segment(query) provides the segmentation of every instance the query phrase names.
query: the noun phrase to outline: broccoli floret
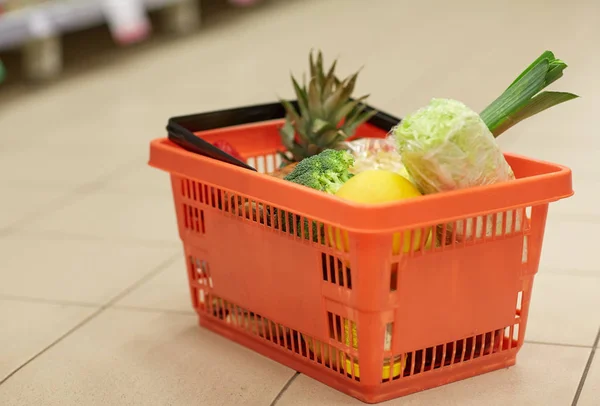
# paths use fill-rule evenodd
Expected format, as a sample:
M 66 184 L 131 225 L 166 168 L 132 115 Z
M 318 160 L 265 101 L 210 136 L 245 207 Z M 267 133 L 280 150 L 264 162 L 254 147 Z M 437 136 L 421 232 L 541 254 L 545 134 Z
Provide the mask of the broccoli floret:
M 354 163 L 354 158 L 349 151 L 328 149 L 319 154 L 306 158 L 297 164 L 293 171 L 284 177 L 285 180 L 328 193 L 334 194 L 348 180 L 354 175 L 349 172 Z M 304 239 L 310 239 L 310 231 L 312 227 L 313 242 L 319 242 L 323 234 L 323 229 L 322 225 L 313 220 L 309 225 L 309 220 L 304 218 Z M 285 212 L 278 213 L 282 230 L 291 232 L 293 227 L 285 227 L 285 224 L 294 224 L 295 234 L 301 238 L 302 231 L 302 226 L 299 219 L 289 212 L 288 220 L 284 223 L 285 219 Z
M 333 194 L 348 180 L 354 175 L 348 171 L 354 163 L 354 157 L 348 151 L 327 149 L 319 154 L 306 158 L 299 162 L 292 172 L 283 179 L 308 187 Z

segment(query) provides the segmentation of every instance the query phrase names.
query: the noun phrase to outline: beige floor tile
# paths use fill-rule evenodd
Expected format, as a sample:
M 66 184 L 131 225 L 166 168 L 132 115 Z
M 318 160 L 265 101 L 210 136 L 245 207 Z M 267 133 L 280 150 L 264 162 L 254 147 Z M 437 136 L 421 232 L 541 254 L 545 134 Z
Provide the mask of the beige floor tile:
M 595 406 L 599 403 L 600 395 L 600 359 L 599 354 L 600 353 L 596 352 L 594 359 L 592 363 L 579 399 L 578 406 Z
M 2 197 L 0 200 L 0 229 L 10 226 L 20 221 L 27 221 L 28 217 L 32 215 L 43 214 L 56 209 L 69 194 L 68 188 L 34 187 L 28 187 L 12 186 L 2 188 Z
M 537 274 L 534 284 L 526 335 L 526 340 L 563 344 L 592 346 L 600 325 L 600 278 L 596 277 L 574 276 L 545 273 Z
M 11 300 L 4 300 L 0 298 L 0 346 L 0 381 L 71 329 L 77 325 L 97 309 L 92 307 L 72 306 L 35 302 L 27 302 Z M 0 387 L 0 398 L 2 391 Z
M 9 235 L 0 241 L 0 294 L 21 297 L 100 304 L 105 303 L 155 269 L 179 251 L 172 247 L 145 247 L 124 243 L 95 240 L 49 239 L 28 234 Z
M 549 206 L 549 217 L 551 220 L 570 219 L 577 219 L 581 221 L 587 220 L 594 223 L 600 223 L 600 208 L 597 203 L 600 196 L 600 181 L 594 180 L 576 179 L 573 186 L 575 194 L 569 198 L 554 203 Z
M 85 236 L 112 238 L 120 240 L 133 240 L 163 242 L 171 245 L 179 240 L 173 197 L 169 193 L 147 196 L 130 194 L 114 191 L 102 190 L 85 196 L 42 218 L 24 226 L 27 231 L 60 232 Z
M 254 406 L 268 406 L 295 372 L 198 327 L 196 316 L 120 310 L 106 311 L 59 343 L 6 382 L 0 390 L 0 405 L 22 405 L 42 403 L 46 406 L 57 405 L 180 405 L 227 405 L 240 404 Z
M 597 259 L 597 243 L 595 243 L 596 236 L 597 224 L 589 221 L 570 221 L 561 219 L 558 215 L 556 219 L 550 214 L 547 222 L 542 250 L 542 254 L 540 262 L 540 271 L 584 271 L 593 275 L 600 276 L 600 264 Z
M 114 306 L 129 306 L 152 309 L 193 312 L 188 286 L 187 272 L 185 262 L 182 255 L 182 258 L 174 262 L 165 269 L 150 279 L 117 302 Z
M 171 196 L 171 183 L 169 173 L 163 171 L 149 166 L 144 162 L 140 162 L 123 172 L 120 176 L 116 177 L 105 184 L 106 189 L 112 191 L 121 192 L 129 194 L 135 194 Z
M 5 154 L 0 160 L 0 186 L 4 188 L 13 185 L 19 186 L 50 187 L 68 187 L 73 188 L 88 183 L 95 182 L 113 173 L 145 152 L 126 149 L 116 143 L 112 145 L 91 145 L 87 144 L 73 145 L 48 144 L 44 143 L 40 146 L 30 146 L 16 149 L 9 154 Z
M 139 95 L 120 93 L 118 84 L 123 78 L 118 76 L 109 80 L 97 79 L 102 84 L 95 84 L 88 81 L 62 81 L 45 91 L 44 97 L 34 98 L 6 107 L 0 117 L 0 128 L 19 128 L 21 132 L 3 133 L 0 145 L 22 150 L 33 146 L 43 151 L 47 148 L 52 148 L 53 152 L 46 157 L 46 162 L 53 163 L 52 158 L 57 156 L 66 156 L 74 161 L 78 155 L 95 160 L 94 164 L 98 163 L 99 169 L 114 167 L 115 159 L 134 157 L 147 154 L 150 139 L 165 136 L 170 107 L 162 108 L 153 101 L 141 99 Z M 25 118 L 30 109 L 22 109 L 22 105 L 27 105 L 48 122 L 44 127 L 51 130 L 41 131 L 39 122 Z M 80 97 L 82 86 L 87 94 L 83 104 L 73 103 Z M 32 144 L 31 139 L 23 137 L 22 133 L 33 135 L 38 146 Z M 93 76 L 103 76 L 105 71 L 89 72 Z M 66 105 L 70 106 L 68 113 L 63 111 Z M 172 115 L 180 113 L 172 110 Z
M 600 213 L 597 207 L 600 141 L 594 123 L 599 106 L 600 85 L 593 81 L 600 58 L 594 39 L 600 37 L 600 3 L 589 0 L 574 4 L 556 0 L 540 3 L 515 0 L 494 3 L 469 0 L 404 2 L 393 0 L 373 0 L 369 3 L 338 0 L 270 1 L 263 7 L 224 13 L 191 36 L 130 47 L 116 58 L 93 55 L 100 67 L 82 57 L 80 64 L 89 66 L 49 86 L 14 96 L 0 91 L 0 221 L 0 228 L 12 219 L 47 209 L 43 217 L 30 218 L 20 233 L 0 240 L 0 294 L 68 301 L 104 303 L 130 286 L 172 255 L 178 256 L 173 263 L 124 297 L 117 305 L 177 311 L 166 314 L 122 308 L 108 310 L 34 361 L 0 387 L 0 405 L 233 405 L 268 405 L 294 372 L 198 328 L 195 316 L 176 313 L 191 310 L 168 176 L 147 166 L 149 140 L 165 136 L 168 117 L 272 101 L 293 95 L 288 72 L 298 75 L 307 70 L 307 51 L 313 47 L 323 49 L 327 63 L 339 56 L 339 73 L 345 75 L 364 65 L 355 94 L 370 93 L 369 103 L 401 118 L 436 97 L 457 98 L 478 111 L 495 98 L 525 66 L 544 49 L 551 49 L 570 66 L 553 89 L 576 92 L 583 97 L 523 122 L 499 138 L 502 149 L 571 166 L 577 196 L 551 206 L 540 273 L 536 279 L 527 340 L 589 345 L 598 327 L 598 287 L 600 268 L 596 255 L 595 232 Z M 526 344 L 518 366 L 391 402 L 400 405 L 570 405 L 589 352 L 587 348 Z M 1 304 L 0 316 L 17 323 L 19 334 L 5 335 L 0 322 L 0 349 L 8 336 L 14 349 L 7 361 L 17 364 L 58 336 L 51 334 L 27 335 L 25 328 L 30 320 L 52 333 L 66 330 L 83 318 L 70 307 L 38 304 Z M 300 375 L 278 405 L 360 404 Z M 51 211 L 54 195 L 90 183 L 103 188 Z M 596 359 L 580 404 L 591 405 L 599 397 Z M 28 191 L 15 196 L 16 187 Z M 4 358 L 0 350 L 0 377 Z
M 570 405 L 575 394 L 583 370 L 589 354 L 590 349 L 546 345 L 526 344 L 520 353 L 517 365 L 509 369 L 494 372 L 380 404 L 387 406 L 398 405 L 406 406 L 437 405 L 451 406 L 487 405 L 522 405 L 535 406 L 558 405 Z M 327 405 L 362 405 L 362 403 L 301 374 L 292 384 L 279 401 L 278 406 L 297 406 L 322 404 Z

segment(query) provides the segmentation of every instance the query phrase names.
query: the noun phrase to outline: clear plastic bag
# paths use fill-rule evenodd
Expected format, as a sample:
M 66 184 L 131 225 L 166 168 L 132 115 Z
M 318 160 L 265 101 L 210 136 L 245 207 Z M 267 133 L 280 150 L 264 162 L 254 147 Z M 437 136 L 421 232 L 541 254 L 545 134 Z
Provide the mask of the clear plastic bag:
M 412 179 L 402 162 L 401 158 L 397 150 L 394 137 L 391 135 L 386 138 L 362 138 L 344 143 L 356 160 L 350 172 L 356 174 L 368 170 L 378 169 L 391 171 L 399 174 L 412 181 Z
M 504 156 L 494 137 L 478 114 L 459 101 L 447 99 L 433 99 L 429 105 L 408 116 L 392 131 L 401 159 L 412 178 L 413 183 L 425 194 L 437 193 L 493 184 L 511 180 L 515 178 L 513 171 Z M 458 239 L 480 238 L 484 235 L 491 238 L 495 229 L 502 227 L 502 218 L 494 220 L 492 215 L 488 215 L 486 221 L 481 217 L 465 221 L 460 220 L 456 224 L 456 235 Z M 522 217 L 519 213 L 514 220 L 511 216 L 510 221 L 515 221 L 519 228 L 522 222 Z M 454 225 L 449 225 L 450 231 Z
M 514 175 L 494 137 L 478 114 L 459 102 L 453 100 L 435 99 L 429 105 L 403 120 L 396 128 L 392 129 L 400 156 L 416 184 L 424 194 L 428 194 L 493 184 L 514 179 Z

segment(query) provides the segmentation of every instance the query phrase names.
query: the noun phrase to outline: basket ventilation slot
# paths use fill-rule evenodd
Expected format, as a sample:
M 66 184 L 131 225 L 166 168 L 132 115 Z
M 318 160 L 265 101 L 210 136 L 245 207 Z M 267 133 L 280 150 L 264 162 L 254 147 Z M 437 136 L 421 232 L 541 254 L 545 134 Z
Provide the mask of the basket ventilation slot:
M 519 324 L 517 323 L 511 326 L 482 334 L 469 337 L 463 339 L 394 356 L 390 366 L 389 357 L 383 362 L 384 368 L 394 372 L 387 375 L 381 382 L 388 382 L 453 366 L 455 367 L 459 365 L 476 359 L 516 348 L 522 339 L 519 334 Z
M 352 273 L 350 268 L 345 264 L 343 260 L 332 255 L 324 253 L 321 253 L 321 259 L 322 277 L 324 281 L 329 282 L 335 285 L 352 289 Z
M 360 381 L 355 375 L 353 365 L 357 365 L 357 358 L 334 346 L 320 341 L 266 318 L 259 314 L 247 310 L 219 297 L 206 293 L 206 301 L 207 305 L 200 308 L 205 315 L 238 330 L 263 340 L 274 346 L 278 346 L 298 356 L 307 359 L 337 375 L 342 375 L 349 379 Z M 345 372 L 345 365 L 350 366 L 348 373 Z
M 204 211 L 198 208 L 184 203 L 183 205 L 184 221 L 184 225 L 186 229 L 201 234 L 205 234 L 206 232 L 205 226 Z

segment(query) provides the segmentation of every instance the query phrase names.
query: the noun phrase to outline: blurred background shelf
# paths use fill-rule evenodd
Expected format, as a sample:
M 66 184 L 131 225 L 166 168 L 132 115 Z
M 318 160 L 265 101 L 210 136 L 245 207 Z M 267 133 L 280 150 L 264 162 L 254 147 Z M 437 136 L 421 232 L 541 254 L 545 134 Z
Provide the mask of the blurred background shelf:
M 125 46 L 141 42 L 148 38 L 153 30 L 179 35 L 185 35 L 197 30 L 201 22 L 201 0 L 0 0 L 0 53 L 18 52 L 20 60 L 21 76 L 30 81 L 46 81 L 57 77 L 63 72 L 63 37 L 104 25 L 108 26 L 112 40 L 118 46 Z M 235 5 L 248 5 L 257 2 L 252 0 L 223 0 Z M 156 18 L 150 19 L 149 13 L 155 14 Z

